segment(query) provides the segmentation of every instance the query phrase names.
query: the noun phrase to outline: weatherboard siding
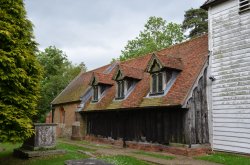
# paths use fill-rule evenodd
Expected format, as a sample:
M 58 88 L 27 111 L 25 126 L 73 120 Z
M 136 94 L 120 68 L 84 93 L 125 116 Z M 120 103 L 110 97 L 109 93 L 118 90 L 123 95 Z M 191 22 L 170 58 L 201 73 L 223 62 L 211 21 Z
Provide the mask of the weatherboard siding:
M 212 146 L 214 150 L 230 151 L 235 152 L 250 153 L 250 12 L 239 14 L 238 11 L 238 0 L 230 0 L 209 9 L 209 28 L 210 38 L 209 47 L 212 52 L 210 62 L 211 62 L 210 69 L 210 74 L 216 78 L 211 87 L 212 115 Z

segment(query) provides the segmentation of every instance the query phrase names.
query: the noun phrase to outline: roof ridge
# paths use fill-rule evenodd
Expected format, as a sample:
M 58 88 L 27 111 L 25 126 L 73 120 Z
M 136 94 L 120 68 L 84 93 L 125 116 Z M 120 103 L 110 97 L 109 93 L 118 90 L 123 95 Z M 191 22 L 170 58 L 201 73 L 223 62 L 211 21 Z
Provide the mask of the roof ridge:
M 208 35 L 206 32 L 205 34 L 199 35 L 201 36 L 197 36 L 193 38 L 192 38 L 180 43 L 172 45 L 166 48 L 164 48 L 160 50 L 156 51 L 156 53 L 158 53 L 162 51 L 163 50 L 170 49 L 176 46 L 180 46 L 186 44 L 190 42 L 194 42 L 192 41 L 197 40 L 204 37 Z
M 155 51 L 148 53 L 144 55 L 138 57 L 134 57 L 130 59 L 124 61 L 120 61 L 120 64 L 125 64 L 123 63 L 129 62 L 133 60 L 143 58 L 149 55 L 152 55 L 153 53 L 157 53 L 163 50 L 169 49 L 175 47 L 175 46 L 179 46 L 185 44 L 186 44 L 194 40 L 199 39 L 208 35 L 208 33 L 206 33 L 201 35 L 200 35 L 193 38 L 187 40 L 183 42 L 172 45 L 171 45 L 168 47 Z

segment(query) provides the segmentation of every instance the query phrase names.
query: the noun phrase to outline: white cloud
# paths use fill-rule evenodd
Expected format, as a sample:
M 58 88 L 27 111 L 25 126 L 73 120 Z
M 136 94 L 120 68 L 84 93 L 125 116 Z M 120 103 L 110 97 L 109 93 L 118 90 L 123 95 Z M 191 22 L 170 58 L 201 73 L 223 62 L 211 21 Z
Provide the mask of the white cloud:
M 51 45 L 54 45 L 65 52 L 69 58 L 74 63 L 84 62 L 89 70 L 105 65 L 110 62 L 111 59 L 119 56 L 120 52 L 128 41 L 137 36 L 145 23 L 149 16 L 159 16 L 170 22 L 174 22 L 181 23 L 184 15 L 184 11 L 192 7 L 195 8 L 199 7 L 205 0 L 173 0 L 169 1 L 163 0 L 126 0 L 94 0 L 90 1 L 84 0 L 30 0 L 26 0 L 25 2 L 29 19 L 32 21 L 35 26 L 34 30 L 37 41 L 40 45 L 39 49 L 43 49 Z

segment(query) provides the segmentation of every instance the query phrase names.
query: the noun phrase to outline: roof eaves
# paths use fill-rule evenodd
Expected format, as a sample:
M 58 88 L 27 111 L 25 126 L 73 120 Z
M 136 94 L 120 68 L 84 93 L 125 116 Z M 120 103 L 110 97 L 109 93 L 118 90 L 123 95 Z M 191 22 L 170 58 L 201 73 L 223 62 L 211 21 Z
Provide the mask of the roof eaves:
M 219 4 L 224 2 L 228 0 L 207 0 L 200 8 L 207 10 L 208 10 L 208 9 L 210 6 Z

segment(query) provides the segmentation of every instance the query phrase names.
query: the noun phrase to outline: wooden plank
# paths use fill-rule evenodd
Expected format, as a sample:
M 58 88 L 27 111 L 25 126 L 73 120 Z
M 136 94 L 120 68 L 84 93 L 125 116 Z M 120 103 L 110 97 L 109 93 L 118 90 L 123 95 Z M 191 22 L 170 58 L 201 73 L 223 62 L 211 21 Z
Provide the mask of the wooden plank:
M 227 145 L 219 144 L 214 144 L 214 150 L 219 151 L 227 151 L 231 152 L 234 151 L 232 152 L 243 153 L 250 153 L 250 149 L 248 148 L 244 148 L 236 146 Z
M 243 128 L 250 128 L 250 123 L 238 122 L 224 122 L 226 121 L 219 122 L 215 122 L 217 121 L 213 122 L 213 126 L 216 127 L 217 126 L 224 127 L 228 127 Z
M 213 65 L 217 65 L 212 67 L 214 68 L 219 67 L 220 67 L 219 64 L 227 65 L 231 65 L 233 63 L 243 62 L 249 60 L 250 56 L 250 51 L 245 50 L 241 52 L 244 52 L 240 54 L 237 53 L 239 52 L 232 52 L 228 53 L 227 57 L 225 54 L 218 54 L 214 55 L 212 59 Z M 250 35 L 249 36 L 250 38 Z
M 250 123 L 250 119 L 248 118 L 232 118 L 234 117 L 230 118 L 221 118 L 213 117 L 215 123 L 216 122 L 224 122 L 231 123 L 229 122 L 235 123 L 239 122 L 246 123 Z
M 163 119 L 164 127 L 163 125 L 164 131 L 163 130 L 164 133 L 164 142 L 165 144 L 169 144 L 170 139 L 169 138 L 169 116 L 167 112 L 164 112 L 164 116 L 163 114 L 164 118 L 164 121 Z
M 250 139 L 248 138 L 239 138 L 227 136 L 213 136 L 215 137 L 213 139 L 214 143 L 225 144 L 231 144 L 229 145 L 234 146 L 241 147 L 250 148 L 250 142 L 249 144 Z
M 241 87 L 245 87 L 244 86 L 248 88 L 249 85 L 250 87 L 250 81 L 246 81 L 242 82 L 236 82 L 225 84 L 218 84 L 214 86 L 213 86 L 212 90 L 214 91 L 214 90 L 222 88 L 223 89 L 227 89 L 228 88 L 230 90 L 232 88 L 238 87 L 242 89 Z M 217 92 L 216 90 L 215 92 Z
M 250 106 L 247 104 L 242 104 L 240 105 L 214 105 L 212 106 L 214 110 L 218 110 L 233 109 L 249 109 Z
M 235 118 L 244 119 L 250 119 L 250 118 L 250 114 L 243 113 L 245 114 L 239 113 L 225 113 L 215 114 L 214 112 L 213 116 L 216 118 Z M 250 120 L 249 120 L 249 124 L 250 122 Z
M 214 131 L 214 135 L 213 133 L 214 139 L 224 139 L 230 141 L 237 141 L 238 139 L 238 142 L 243 142 L 250 143 L 250 135 L 249 133 L 233 132 L 228 132 Z
M 241 49 L 249 49 L 249 44 L 245 43 L 247 44 L 240 45 L 236 45 L 233 47 L 225 49 L 218 49 L 220 48 L 215 49 L 213 53 L 216 54 L 221 54 L 233 52 Z
M 248 20 L 246 20 L 247 18 L 245 20 L 233 22 L 228 22 L 229 26 L 225 28 L 225 26 L 223 26 L 224 25 L 228 23 L 223 22 L 222 27 L 221 25 L 220 27 L 219 25 L 218 27 L 213 29 L 213 33 L 215 33 L 213 37 L 215 38 L 219 38 L 221 36 L 225 36 L 225 35 L 237 33 L 238 34 L 243 34 L 241 33 L 240 33 L 239 29 L 240 29 L 245 32 L 243 33 L 248 33 L 250 21 Z M 239 23 L 242 23 L 242 26 L 239 26 Z M 223 21 L 225 21 L 224 19 Z
M 249 100 L 250 98 L 250 96 L 248 95 L 237 95 L 233 96 L 223 96 L 213 97 L 212 100 L 215 101 L 223 101 L 236 100 L 240 100 L 238 101 L 243 100 Z
M 246 66 L 242 66 L 237 68 L 228 68 L 227 70 L 223 68 L 224 69 L 213 70 L 214 74 L 215 77 L 229 74 L 241 73 L 242 72 L 249 71 L 249 67 L 248 65 L 244 65 Z
M 213 112 L 213 114 L 222 114 L 227 113 L 232 114 L 230 113 L 244 114 L 249 114 L 250 113 L 250 109 L 228 109 L 224 110 L 226 109 L 222 109 L 218 110 L 214 109 Z
M 246 133 L 250 134 L 250 128 L 242 127 L 244 128 L 239 127 L 235 127 L 221 126 L 214 126 L 213 130 L 215 131 L 213 132 L 231 132 L 232 134 L 237 133 Z
M 215 146 L 217 144 L 230 146 L 234 147 L 233 146 L 235 147 L 244 148 L 250 149 L 250 144 L 248 143 L 240 143 L 236 141 L 227 141 L 222 139 L 220 140 L 214 139 L 213 141 Z

